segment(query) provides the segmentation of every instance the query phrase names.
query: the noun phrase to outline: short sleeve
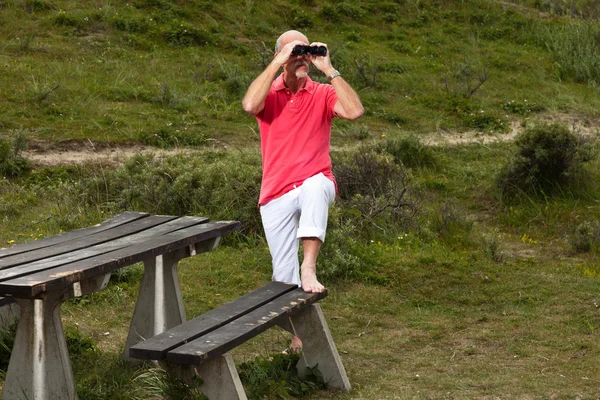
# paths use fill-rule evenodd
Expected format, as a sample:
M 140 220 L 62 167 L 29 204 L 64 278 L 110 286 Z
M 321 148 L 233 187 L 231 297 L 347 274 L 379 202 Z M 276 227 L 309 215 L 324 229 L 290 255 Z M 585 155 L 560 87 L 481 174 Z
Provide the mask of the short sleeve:
M 256 116 L 259 121 L 265 120 L 265 118 L 266 110 L 271 109 L 272 105 L 275 100 L 275 92 L 271 91 L 270 91 L 265 98 L 264 102 L 264 106 L 263 108 Z
M 337 105 L 338 98 L 336 93 L 335 90 L 332 85 L 327 84 L 323 86 L 327 87 L 326 88 L 326 102 L 328 111 L 328 115 L 332 118 L 336 115 L 334 110 L 336 103 Z

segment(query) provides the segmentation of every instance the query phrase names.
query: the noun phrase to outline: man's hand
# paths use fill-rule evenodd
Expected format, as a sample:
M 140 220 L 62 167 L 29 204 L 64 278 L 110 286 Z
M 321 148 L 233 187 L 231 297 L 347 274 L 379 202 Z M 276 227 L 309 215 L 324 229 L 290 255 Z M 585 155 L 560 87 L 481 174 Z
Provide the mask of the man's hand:
M 329 49 L 327 49 L 327 54 L 324 56 L 318 56 L 310 55 L 310 59 L 313 65 L 327 76 L 331 75 L 335 70 L 332 65 L 331 62 Z M 323 46 L 327 48 L 326 44 L 319 42 L 314 42 L 309 45 L 312 46 Z
M 305 43 L 299 40 L 295 40 L 287 44 L 275 55 L 274 62 L 282 66 L 288 62 L 292 56 L 292 51 L 296 45 L 305 45 Z

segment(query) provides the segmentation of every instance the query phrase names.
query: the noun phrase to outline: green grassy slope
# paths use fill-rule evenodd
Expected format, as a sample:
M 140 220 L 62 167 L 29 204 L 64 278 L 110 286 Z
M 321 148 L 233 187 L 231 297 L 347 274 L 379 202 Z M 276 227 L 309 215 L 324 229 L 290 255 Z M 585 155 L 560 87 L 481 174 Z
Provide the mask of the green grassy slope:
M 545 110 L 596 116 L 599 104 L 598 89 L 564 75 L 547 46 L 549 39 L 567 20 L 548 20 L 509 4 L 480 0 L 458 1 L 280 1 L 135 0 L 131 2 L 16 0 L 0 2 L 0 69 L 0 135 L 12 129 L 30 129 L 34 138 L 56 141 L 89 139 L 102 142 L 139 142 L 163 146 L 204 144 L 210 138 L 231 143 L 256 141 L 255 122 L 239 106 L 246 87 L 270 60 L 275 39 L 282 32 L 293 27 L 304 31 L 310 39 L 328 42 L 335 65 L 360 93 L 367 111 L 363 120 L 372 135 L 401 131 L 425 132 L 469 129 L 504 132 L 510 120 Z M 343 143 L 357 132 L 350 125 L 337 122 L 334 140 Z M 317 70 L 312 75 L 321 79 Z

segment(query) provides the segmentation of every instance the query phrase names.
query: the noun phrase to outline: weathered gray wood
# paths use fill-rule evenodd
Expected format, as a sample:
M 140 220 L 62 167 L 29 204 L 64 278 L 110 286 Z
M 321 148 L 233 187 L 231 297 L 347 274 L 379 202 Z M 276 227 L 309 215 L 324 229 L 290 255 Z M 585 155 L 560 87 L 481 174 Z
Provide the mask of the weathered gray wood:
M 29 251 L 36 250 L 79 238 L 103 231 L 149 216 L 147 213 L 135 212 L 124 212 L 100 223 L 96 225 L 76 230 L 71 231 L 34 241 L 15 245 L 4 249 L 0 249 L 0 258 L 16 254 L 24 253 Z
M 104 231 L 92 234 L 53 246 L 43 248 L 38 251 L 34 251 L 5 257 L 0 260 L 0 269 L 3 269 L 43 259 L 81 249 L 133 234 L 174 219 L 174 216 L 149 216 L 149 217 L 138 220 Z
M 188 227 L 207 222 L 209 219 L 196 217 L 182 217 L 172 220 L 168 220 L 164 223 L 134 234 L 82 249 L 66 253 L 10 268 L 0 270 L 0 281 L 11 279 L 26 275 L 51 269 L 63 265 L 90 258 L 95 256 L 138 244 L 159 236 Z M 52 270 L 47 272 L 52 275 Z
M 167 353 L 167 361 L 181 364 L 198 365 L 225 353 L 277 324 L 279 319 L 294 315 L 305 308 L 327 296 L 327 291 L 320 293 L 306 293 L 300 287 L 285 294 L 247 314 L 211 332 L 172 350 Z
M 136 345 L 129 349 L 129 357 L 148 360 L 165 360 L 168 351 L 208 333 L 264 305 L 282 295 L 293 290 L 297 289 L 297 285 L 275 282 L 269 282 L 268 284 L 245 295 L 231 302 L 225 304 L 202 315 L 183 323 L 175 328 L 162 333 Z
M 96 256 L 59 267 L 53 268 L 50 275 L 44 271 L 0 282 L 0 293 L 17 297 L 34 298 L 42 293 L 61 289 L 75 282 L 98 275 L 105 274 L 119 268 L 184 247 L 220 236 L 226 233 L 239 229 L 240 223 L 236 221 L 223 221 L 221 222 L 207 223 L 179 230 L 139 244 Z

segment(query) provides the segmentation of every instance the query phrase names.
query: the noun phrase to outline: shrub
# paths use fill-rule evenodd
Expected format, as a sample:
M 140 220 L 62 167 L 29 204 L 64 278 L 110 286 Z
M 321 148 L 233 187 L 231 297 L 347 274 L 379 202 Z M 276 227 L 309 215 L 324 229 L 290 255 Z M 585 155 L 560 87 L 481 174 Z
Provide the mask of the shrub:
M 362 273 L 364 263 L 360 256 L 355 253 L 359 238 L 361 234 L 355 225 L 344 216 L 344 210 L 335 203 L 329 211 L 327 234 L 319 255 L 319 276 L 324 282 L 329 283 L 341 279 L 357 279 Z
M 0 137 L 0 176 L 14 178 L 23 174 L 30 170 L 30 165 L 28 160 L 20 154 L 27 148 L 27 140 L 28 132 L 23 130 L 16 130 L 11 132 L 9 138 L 4 138 Z
M 149 155 L 138 155 L 130 159 L 122 168 L 87 181 L 86 197 L 90 204 L 98 203 L 114 212 L 125 210 L 136 210 L 168 215 L 195 215 L 206 216 L 214 220 L 238 220 L 242 222 L 241 235 L 258 236 L 262 234 L 262 226 L 257 204 L 261 178 L 260 157 L 257 153 L 208 152 L 204 154 L 183 155 L 166 158 L 160 158 Z
M 508 199 L 520 193 L 549 195 L 564 186 L 575 183 L 574 179 L 584 174 L 584 164 L 592 159 L 594 154 L 590 145 L 582 138 L 569 130 L 566 126 L 557 123 L 551 124 L 543 123 L 526 129 L 516 138 L 515 143 L 517 147 L 516 153 L 503 168 L 498 177 L 498 184 L 503 199 Z
M 416 206 L 412 200 L 412 188 L 410 175 L 403 165 L 395 163 L 393 157 L 386 153 L 380 152 L 365 146 L 356 151 L 340 154 L 335 154 L 334 171 L 338 185 L 338 200 L 344 211 L 343 223 L 350 223 L 355 226 L 360 236 L 367 237 L 374 233 L 375 229 L 381 232 L 402 230 L 412 219 L 416 212 Z
M 582 223 L 577 226 L 573 234 L 569 239 L 569 243 L 575 252 L 589 252 L 594 249 L 597 249 L 600 245 L 600 221 L 594 220 L 596 221 L 587 221 Z
M 481 109 L 479 110 L 464 114 L 467 126 L 480 131 L 493 132 L 503 132 L 507 130 L 509 125 L 505 118 L 497 112 L 491 111 L 485 112 L 487 111 Z
M 425 167 L 436 167 L 437 161 L 434 152 L 430 147 L 423 145 L 418 137 L 414 135 L 410 135 L 397 139 L 387 139 L 376 146 L 378 152 L 382 153 L 383 152 L 392 155 L 396 164 L 402 164 L 408 167 L 414 168 Z

